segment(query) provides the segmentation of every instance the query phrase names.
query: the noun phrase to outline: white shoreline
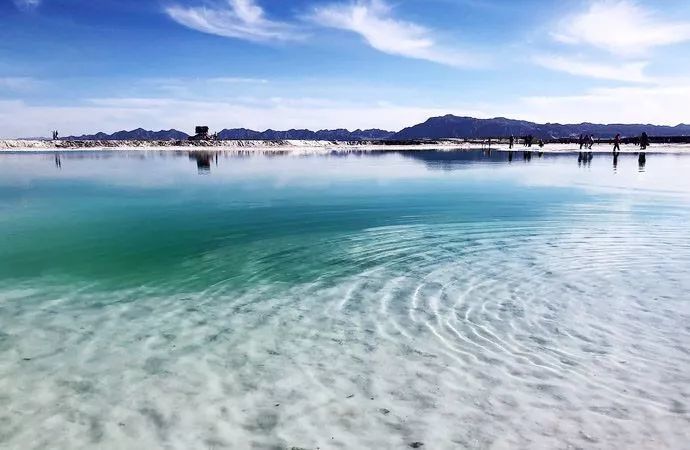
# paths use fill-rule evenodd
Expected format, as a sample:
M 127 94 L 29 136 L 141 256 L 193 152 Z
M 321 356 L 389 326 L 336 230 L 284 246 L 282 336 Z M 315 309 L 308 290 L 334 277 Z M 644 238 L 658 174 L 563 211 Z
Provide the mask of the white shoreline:
M 180 141 L 83 141 L 13 140 L 0 140 L 0 153 L 81 152 L 141 151 L 176 152 L 182 151 L 213 152 L 231 151 L 236 152 L 261 153 L 284 152 L 298 154 L 362 151 L 413 151 L 438 150 L 449 151 L 472 150 L 488 150 L 486 143 L 471 141 L 447 139 L 427 143 L 423 142 L 412 144 L 383 144 L 379 141 L 359 142 L 331 141 L 282 140 L 278 141 L 252 140 L 237 140 L 203 143 L 195 145 L 175 145 Z M 516 152 L 528 151 L 550 153 L 564 153 L 584 151 L 590 151 L 594 153 L 611 153 L 613 148 L 611 144 L 597 144 L 590 150 L 580 150 L 579 144 L 548 144 L 541 148 L 537 146 L 527 147 L 516 145 L 512 150 Z M 647 153 L 690 154 L 690 144 L 654 144 L 647 149 Z M 621 146 L 621 153 L 639 153 L 641 148 L 631 144 Z M 491 150 L 500 151 L 509 151 L 508 144 L 491 144 Z

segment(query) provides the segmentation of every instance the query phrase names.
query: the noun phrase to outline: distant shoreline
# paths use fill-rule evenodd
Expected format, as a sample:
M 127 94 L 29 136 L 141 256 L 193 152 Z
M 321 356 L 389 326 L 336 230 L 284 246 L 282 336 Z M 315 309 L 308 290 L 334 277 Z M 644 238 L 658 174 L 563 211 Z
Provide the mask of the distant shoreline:
M 296 140 L 237 140 L 215 141 L 188 141 L 108 140 L 104 141 L 92 140 L 31 140 L 7 139 L 0 141 L 0 152 L 6 153 L 10 152 L 14 153 L 84 151 L 206 151 L 213 152 L 220 151 L 310 153 L 318 153 L 358 151 L 389 151 L 434 150 L 456 151 L 467 150 L 489 150 L 488 141 L 456 139 L 395 141 L 318 141 Z M 577 152 L 581 151 L 578 144 L 548 143 L 541 149 L 537 144 L 527 148 L 521 144 L 516 144 L 512 150 L 516 152 L 526 151 L 552 153 Z M 646 150 L 650 153 L 676 153 L 681 154 L 690 153 L 690 144 L 654 144 Z M 612 145 L 607 143 L 594 144 L 592 153 L 612 153 Z M 625 144 L 621 146 L 621 153 L 636 153 L 640 151 L 639 147 L 633 144 Z M 492 143 L 490 149 L 498 151 L 509 151 L 508 143 Z

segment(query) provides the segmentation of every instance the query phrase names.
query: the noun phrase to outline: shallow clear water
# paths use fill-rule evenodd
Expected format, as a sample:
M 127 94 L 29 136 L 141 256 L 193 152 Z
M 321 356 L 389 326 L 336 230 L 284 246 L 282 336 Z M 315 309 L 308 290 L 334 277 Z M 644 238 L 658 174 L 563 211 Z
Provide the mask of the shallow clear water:
M 590 164 L 578 164 L 576 155 L 546 156 L 525 161 L 519 152 L 509 163 L 507 154 L 420 152 L 296 156 L 224 154 L 199 162 L 185 153 L 128 153 L 21 154 L 0 156 L 0 447 L 21 449 L 362 448 L 407 448 L 416 441 L 428 449 L 687 448 L 690 432 L 690 156 L 650 155 L 642 171 L 635 156 L 621 156 L 615 169 L 609 156 L 597 155 Z

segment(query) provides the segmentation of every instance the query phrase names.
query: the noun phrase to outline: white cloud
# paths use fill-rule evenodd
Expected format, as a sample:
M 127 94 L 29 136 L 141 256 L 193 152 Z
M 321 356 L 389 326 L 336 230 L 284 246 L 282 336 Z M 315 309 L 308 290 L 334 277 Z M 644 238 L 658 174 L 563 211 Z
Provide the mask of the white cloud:
M 165 9 L 166 13 L 175 21 L 185 26 L 202 32 L 226 37 L 242 39 L 256 42 L 283 41 L 293 40 L 302 38 L 301 34 L 291 25 L 283 22 L 274 21 L 266 18 L 264 10 L 252 0 L 227 0 L 227 6 L 217 8 L 172 6 Z
M 558 23 L 558 29 L 552 32 L 552 36 L 558 41 L 567 44 L 586 45 L 601 49 L 620 56 L 631 56 L 643 54 L 652 48 L 662 46 L 684 42 L 690 40 L 690 22 L 681 22 L 661 17 L 655 12 L 645 8 L 630 0 L 598 0 L 592 2 L 585 12 L 566 18 Z
M 40 5 L 41 1 L 42 0 L 14 0 L 15 5 L 20 9 L 23 10 L 30 10 L 34 9 Z
M 41 84 L 41 82 L 33 78 L 27 77 L 0 77 L 0 90 L 19 91 L 25 91 L 33 89 Z
M 214 78 L 210 78 L 207 80 L 209 83 L 232 84 L 267 84 L 269 81 L 266 79 L 251 78 L 233 77 L 218 77 Z
M 644 74 L 644 69 L 648 66 L 648 62 L 643 61 L 626 63 L 610 64 L 604 64 L 580 58 L 559 56 L 555 55 L 540 55 L 533 58 L 534 63 L 548 69 L 568 73 L 574 75 L 600 79 L 639 83 L 646 83 L 651 81 L 649 77 Z
M 420 25 L 392 18 L 392 9 L 382 0 L 360 0 L 355 3 L 343 4 L 333 4 L 328 6 L 316 7 L 310 19 L 321 26 L 330 27 L 350 31 L 358 34 L 363 37 L 370 46 L 384 53 L 429 61 L 452 66 L 473 66 L 480 63 L 479 59 L 456 49 L 442 47 L 435 41 L 432 31 Z
M 515 117 L 544 122 L 579 123 L 584 121 L 600 123 L 646 123 L 675 125 L 687 117 L 687 106 L 690 102 L 690 83 L 672 85 L 639 86 L 592 89 L 581 95 L 563 96 L 539 96 L 522 98 L 516 106 L 505 105 L 502 111 Z

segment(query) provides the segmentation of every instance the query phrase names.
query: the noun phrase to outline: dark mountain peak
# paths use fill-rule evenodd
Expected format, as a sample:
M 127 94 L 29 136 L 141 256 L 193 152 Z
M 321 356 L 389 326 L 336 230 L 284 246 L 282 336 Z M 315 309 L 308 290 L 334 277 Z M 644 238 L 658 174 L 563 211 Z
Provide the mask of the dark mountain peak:
M 122 130 L 109 135 L 105 133 L 101 132 L 92 135 L 72 136 L 65 138 L 67 139 L 82 140 L 183 140 L 189 136 L 185 133 L 174 129 L 168 130 L 163 130 L 156 132 L 146 130 L 142 128 L 138 128 L 130 131 Z
M 339 128 L 337 129 L 324 129 L 317 131 L 317 133 L 324 132 L 342 132 L 349 133 L 349 130 L 343 128 Z
M 501 117 L 490 119 L 480 119 L 450 115 L 432 117 L 425 122 L 402 130 L 394 135 L 393 139 L 427 139 L 460 138 L 470 139 L 475 138 L 503 137 L 512 135 L 519 136 L 532 135 L 536 137 L 549 139 L 587 134 L 592 135 L 596 138 L 603 138 L 612 137 L 619 133 L 625 136 L 639 136 L 643 131 L 656 136 L 667 136 L 690 135 L 690 126 L 681 124 L 675 127 L 646 124 L 596 124 L 589 122 L 585 122 L 578 124 L 566 124 L 552 123 L 540 124 L 532 122 Z
M 393 132 L 382 130 L 367 130 L 363 131 L 359 130 L 351 132 L 346 129 L 342 129 L 313 131 L 306 129 L 292 129 L 285 131 L 281 131 L 270 129 L 260 132 L 243 128 L 237 128 L 235 129 L 224 129 L 219 133 L 219 137 L 226 140 L 245 139 L 268 140 L 354 140 L 381 139 L 386 139 L 393 135 Z

